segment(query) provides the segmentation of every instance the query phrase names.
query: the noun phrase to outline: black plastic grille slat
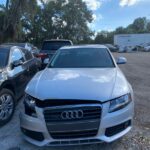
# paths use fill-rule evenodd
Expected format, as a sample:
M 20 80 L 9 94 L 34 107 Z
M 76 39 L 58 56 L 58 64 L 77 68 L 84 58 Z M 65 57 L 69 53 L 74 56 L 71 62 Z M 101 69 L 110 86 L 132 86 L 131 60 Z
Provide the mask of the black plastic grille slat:
M 58 116 L 56 117 L 55 115 L 53 119 L 49 118 L 49 116 L 45 116 L 45 119 L 47 123 L 50 122 L 60 122 L 69 121 L 67 119 L 65 120 L 66 119 L 62 120 L 60 116 Z M 72 121 L 79 120 L 77 121 L 81 120 L 85 120 L 96 119 L 100 119 L 100 114 L 95 114 L 93 115 L 83 115 L 85 116 L 81 119 L 75 119 Z
M 71 120 L 66 119 L 62 120 L 61 117 L 59 117 L 56 119 L 47 119 L 49 118 L 45 119 L 47 123 L 50 122 L 48 123 L 57 122 L 61 122 L 59 123 L 66 121 L 66 122 L 71 121 L 78 121 L 83 120 L 81 121 L 85 120 L 89 120 L 100 119 L 99 115 L 95 116 L 90 117 L 90 116 L 82 118 L 83 119 L 75 119 L 73 120 L 69 119 Z
M 37 99 L 36 101 L 36 105 L 39 107 L 43 108 L 47 107 L 60 106 L 69 105 L 73 105 L 88 104 L 94 104 L 92 103 L 97 104 L 101 104 L 100 101 L 95 101 L 97 100 L 93 101 L 95 100 L 90 101 L 92 100 L 77 100 L 71 99 L 67 100 L 61 99 L 57 100 L 59 99 L 52 99 L 48 100 L 50 99 L 42 101 Z
M 68 141 L 70 140 L 64 141 L 56 141 L 49 143 L 49 145 L 56 146 L 57 146 L 60 145 L 58 146 L 62 145 L 63 146 L 68 145 L 72 145 L 77 144 L 75 145 L 81 144 L 85 144 L 98 143 L 102 143 L 102 141 L 98 139 L 90 139 L 86 140 L 78 140 Z
M 69 138 L 67 139 L 76 138 L 88 137 L 95 136 L 97 134 L 97 130 L 93 130 L 89 131 L 85 131 L 73 132 L 67 132 L 61 133 L 63 132 L 59 133 L 51 133 L 51 136 L 56 139 L 64 139 Z

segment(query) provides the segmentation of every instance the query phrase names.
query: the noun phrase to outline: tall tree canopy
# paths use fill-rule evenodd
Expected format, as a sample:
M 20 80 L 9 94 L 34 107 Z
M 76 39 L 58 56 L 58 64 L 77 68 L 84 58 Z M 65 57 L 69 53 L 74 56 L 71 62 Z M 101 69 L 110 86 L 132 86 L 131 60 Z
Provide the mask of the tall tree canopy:
M 20 33 L 21 23 L 20 21 L 22 17 L 25 13 L 32 14 L 34 14 L 35 7 L 37 3 L 36 0 L 6 0 L 6 4 L 4 5 L 0 5 L 0 20 L 1 18 L 0 25 L 0 42 L 4 42 L 9 40 L 14 41 L 19 39 L 20 37 Z
M 48 1 L 42 0 L 38 0 L 40 3 L 40 5 L 37 4 L 37 0 L 7 0 L 5 5 L 0 5 L 0 20 L 1 18 L 0 27 L 0 42 L 11 41 L 29 41 L 38 44 L 42 42 L 45 39 L 64 38 L 69 39 L 76 43 L 80 41 L 84 41 L 90 39 L 91 35 L 94 33 L 89 29 L 88 24 L 92 22 L 93 18 L 92 17 L 92 13 L 87 7 L 86 3 L 81 0 L 62 0 Z
M 27 32 L 27 38 L 29 38 L 32 42 L 32 40 L 37 43 L 46 38 L 46 39 L 59 38 L 69 39 L 76 43 L 90 38 L 93 34 L 89 28 L 87 24 L 92 22 L 92 13 L 87 7 L 86 3 L 81 0 L 60 0 L 58 1 L 50 1 L 41 7 L 41 6 L 38 7 L 38 11 L 34 18 L 35 19 L 31 22 L 28 20 L 24 19 L 23 21 L 26 27 L 25 29 L 30 32 Z M 29 23 L 29 21 L 30 22 L 30 26 Z

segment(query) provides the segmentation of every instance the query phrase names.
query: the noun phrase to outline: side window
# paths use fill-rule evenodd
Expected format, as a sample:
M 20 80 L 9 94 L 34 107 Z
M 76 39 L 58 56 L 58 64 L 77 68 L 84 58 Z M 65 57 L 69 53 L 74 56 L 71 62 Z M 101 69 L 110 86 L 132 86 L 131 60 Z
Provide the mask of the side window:
M 26 49 L 30 51 L 32 50 L 32 45 L 28 43 L 26 43 L 25 48 Z
M 24 59 L 22 53 L 19 49 L 18 49 L 17 48 L 13 50 L 11 57 L 11 62 L 17 61 L 18 60 L 22 60 L 24 63 Z
M 25 56 L 27 60 L 31 60 L 33 57 L 31 53 L 32 52 L 26 51 L 26 55 Z
M 32 52 L 27 51 L 29 50 L 22 49 L 23 54 L 25 58 L 27 61 L 32 59 L 33 57 L 31 53 Z

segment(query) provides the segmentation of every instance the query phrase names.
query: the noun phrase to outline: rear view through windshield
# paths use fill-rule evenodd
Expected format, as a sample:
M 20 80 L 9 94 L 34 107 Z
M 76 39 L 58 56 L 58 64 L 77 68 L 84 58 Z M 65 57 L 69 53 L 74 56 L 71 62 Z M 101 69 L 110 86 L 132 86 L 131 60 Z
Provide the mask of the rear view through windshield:
M 115 67 L 112 59 L 110 54 L 109 53 L 107 49 L 103 48 L 76 48 L 74 49 L 62 49 L 58 51 L 54 58 L 49 67 L 58 68 L 110 68 Z
M 69 41 L 46 41 L 43 43 L 42 50 L 50 50 L 55 51 L 64 46 L 69 46 L 73 44 Z

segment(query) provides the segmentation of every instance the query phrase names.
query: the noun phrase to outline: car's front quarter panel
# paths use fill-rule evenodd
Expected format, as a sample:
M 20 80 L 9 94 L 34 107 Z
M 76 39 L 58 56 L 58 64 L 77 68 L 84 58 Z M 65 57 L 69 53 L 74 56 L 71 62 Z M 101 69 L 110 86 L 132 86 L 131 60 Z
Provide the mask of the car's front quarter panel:
M 115 82 L 111 98 L 112 99 L 125 95 L 128 93 L 129 93 L 133 92 L 130 90 L 133 88 L 130 87 L 128 82 L 121 70 L 117 67 L 116 81 Z
M 43 71 L 39 71 L 39 73 L 38 71 L 30 81 L 26 87 L 25 91 L 26 93 L 32 95 L 30 96 L 36 97 L 36 93 L 37 95 L 36 90 L 38 83 L 39 82 L 42 75 Z

